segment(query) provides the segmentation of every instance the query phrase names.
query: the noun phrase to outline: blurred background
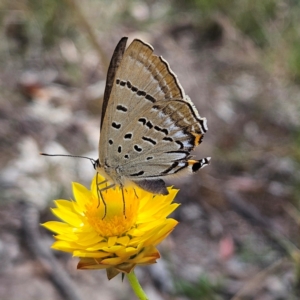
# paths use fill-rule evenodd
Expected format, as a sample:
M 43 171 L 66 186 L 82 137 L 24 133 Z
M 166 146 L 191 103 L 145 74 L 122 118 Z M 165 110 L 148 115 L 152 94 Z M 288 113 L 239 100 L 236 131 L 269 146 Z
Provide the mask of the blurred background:
M 251 299 L 260 300 L 299 299 L 300 285 L 300 175 L 299 171 L 300 153 L 299 111 L 300 107 L 300 2 L 295 0 L 165 0 L 126 1 L 92 0 L 3 0 L 0 4 L 0 221 L 0 299 L 52 299 L 87 299 L 122 300 L 135 298 L 127 282 L 118 277 L 108 283 L 105 271 L 76 271 L 77 259 L 68 254 L 49 251 L 53 239 L 51 234 L 38 225 L 54 218 L 49 209 L 53 205 L 53 199 L 72 199 L 71 182 L 76 181 L 89 186 L 95 170 L 88 160 L 42 157 L 39 152 L 81 155 L 97 158 L 101 109 L 107 67 L 115 46 L 121 37 L 139 38 L 153 45 L 156 53 L 167 60 L 201 115 L 207 118 L 209 130 L 195 153 L 199 158 L 212 156 L 211 164 L 194 176 L 177 180 L 175 184 L 181 190 L 176 200 L 182 204 L 174 215 L 180 222 L 169 238 L 159 247 L 162 257 L 156 265 L 137 269 L 137 274 L 151 300 L 224 299 Z

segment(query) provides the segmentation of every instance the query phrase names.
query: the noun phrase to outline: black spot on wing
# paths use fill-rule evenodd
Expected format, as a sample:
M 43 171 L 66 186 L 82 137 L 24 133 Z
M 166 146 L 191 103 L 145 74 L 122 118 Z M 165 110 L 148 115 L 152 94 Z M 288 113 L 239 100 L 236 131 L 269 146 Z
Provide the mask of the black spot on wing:
M 138 119 L 138 122 L 142 123 L 144 126 L 146 124 L 147 120 L 146 118 L 142 118 Z
M 119 111 L 123 112 L 127 112 L 128 110 L 128 108 L 122 105 L 117 105 L 116 109 Z
M 173 142 L 173 139 L 170 137 L 164 137 L 163 140 L 166 141 Z
M 129 175 L 132 176 L 140 176 L 144 174 L 144 171 L 139 171 L 139 172 L 131 174 Z
M 158 144 L 157 143 L 157 142 L 149 137 L 143 136 L 142 138 L 143 140 L 148 142 L 154 145 Z
M 184 144 L 180 141 L 175 141 L 175 143 L 177 143 L 180 147 L 180 149 L 183 149 L 184 148 Z
M 148 94 L 145 96 L 145 100 L 146 99 L 154 103 L 156 101 L 155 98 Z
M 113 144 L 113 140 L 112 139 L 108 139 L 110 140 L 108 141 L 111 146 Z
M 200 161 L 197 161 L 197 162 L 193 164 L 192 169 L 193 173 L 194 172 L 198 171 L 201 167 L 201 165 Z
M 137 87 L 133 86 L 131 82 L 130 81 L 126 81 L 117 79 L 116 82 L 117 85 L 120 85 L 124 87 L 126 86 L 129 89 L 134 93 L 135 93 L 139 96 L 141 96 L 145 98 L 147 100 L 153 103 L 156 102 L 155 98 L 152 96 L 148 94 L 144 91 L 143 90 L 139 90 Z
M 128 133 L 124 135 L 124 139 L 131 139 L 132 137 L 132 133 Z
M 122 147 L 120 146 L 118 146 L 118 153 L 121 153 L 122 151 Z
M 127 86 L 130 90 L 132 87 L 132 85 L 130 81 L 127 81 Z
M 143 149 L 138 145 L 134 145 L 134 150 L 138 152 L 142 152 Z
M 195 172 L 197 171 L 206 165 L 208 165 L 210 160 L 210 158 L 204 158 L 198 161 L 195 161 L 192 166 L 192 171 Z
M 149 120 L 146 124 L 146 125 L 149 129 L 153 128 L 153 125 Z
M 140 89 L 137 93 L 138 96 L 144 96 L 145 97 L 147 95 L 145 91 L 141 91 Z
M 121 128 L 121 124 L 120 123 L 112 122 L 112 127 L 116 129 L 120 129 Z
M 154 129 L 157 131 L 162 132 L 166 135 L 168 135 L 169 131 L 165 128 L 162 128 L 158 126 L 154 126 Z

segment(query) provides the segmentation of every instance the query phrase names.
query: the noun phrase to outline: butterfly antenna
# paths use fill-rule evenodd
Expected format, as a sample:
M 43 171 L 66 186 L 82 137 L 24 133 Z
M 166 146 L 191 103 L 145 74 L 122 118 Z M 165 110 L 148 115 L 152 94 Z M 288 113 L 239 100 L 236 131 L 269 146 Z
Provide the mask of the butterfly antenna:
M 83 156 L 74 155 L 60 154 L 54 154 L 40 153 L 40 155 L 47 156 L 55 157 L 56 156 L 68 157 L 79 158 L 89 159 L 93 165 L 93 166 L 96 170 L 97 163 L 97 160 L 95 160 L 89 157 Z

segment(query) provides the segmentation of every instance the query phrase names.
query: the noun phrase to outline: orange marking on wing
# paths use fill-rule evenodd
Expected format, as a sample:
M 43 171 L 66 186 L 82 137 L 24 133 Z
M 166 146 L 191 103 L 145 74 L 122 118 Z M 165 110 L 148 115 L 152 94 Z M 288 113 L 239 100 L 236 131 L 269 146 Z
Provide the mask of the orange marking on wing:
M 191 132 L 193 133 L 191 134 L 195 137 L 194 144 L 196 146 L 197 146 L 201 143 L 201 139 L 203 136 L 203 134 L 199 134 Z
M 195 165 L 193 164 L 200 162 L 197 160 L 188 160 L 188 164 L 191 165 Z

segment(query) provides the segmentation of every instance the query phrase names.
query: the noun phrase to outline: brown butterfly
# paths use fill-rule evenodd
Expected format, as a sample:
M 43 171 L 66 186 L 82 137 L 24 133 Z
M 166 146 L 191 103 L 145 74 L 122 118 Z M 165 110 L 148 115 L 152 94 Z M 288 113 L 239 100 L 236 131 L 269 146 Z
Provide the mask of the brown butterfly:
M 123 37 L 119 42 L 113 54 L 108 71 L 102 109 L 101 130 L 99 145 L 99 159 L 95 161 L 95 169 L 106 178 L 105 182 L 109 182 L 108 188 L 118 185 L 122 187 L 132 183 L 147 191 L 156 194 L 169 194 L 163 179 L 186 173 L 194 173 L 209 163 L 210 158 L 205 158 L 198 160 L 191 159 L 190 152 L 200 144 L 207 129 L 206 119 L 200 117 L 196 108 L 179 83 L 177 77 L 171 70 L 167 62 L 161 57 L 154 55 L 152 46 L 136 38 L 125 51 L 127 38 Z

